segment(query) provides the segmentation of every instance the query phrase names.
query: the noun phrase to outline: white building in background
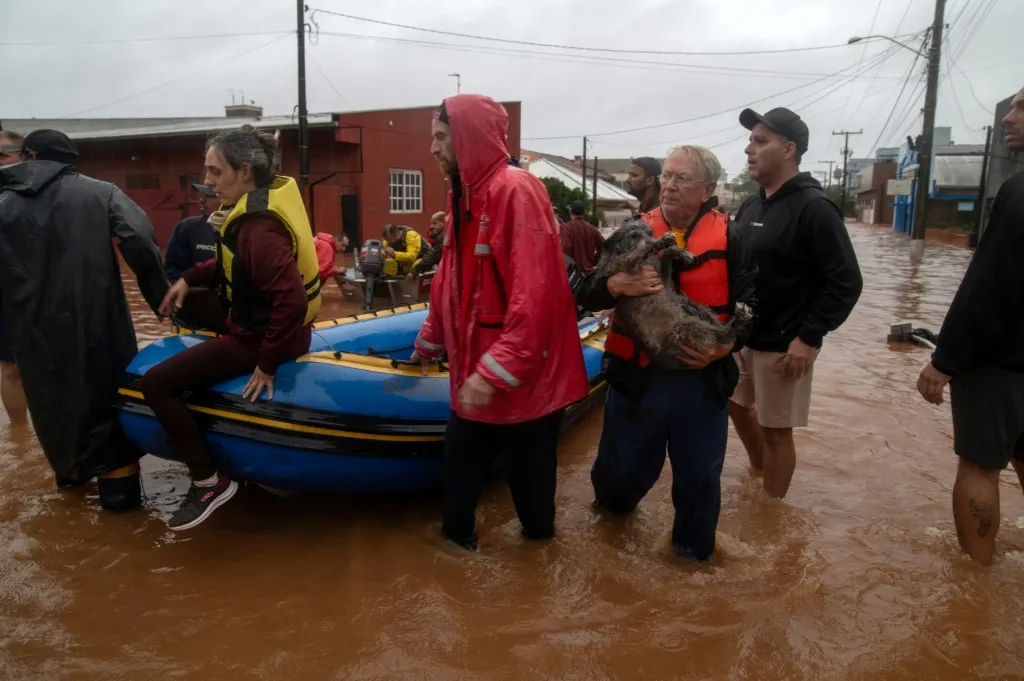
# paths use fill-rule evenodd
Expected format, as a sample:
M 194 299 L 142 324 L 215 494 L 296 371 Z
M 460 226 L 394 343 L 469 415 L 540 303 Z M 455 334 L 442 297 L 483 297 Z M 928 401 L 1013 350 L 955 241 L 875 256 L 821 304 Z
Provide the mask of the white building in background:
M 597 206 L 604 211 L 605 223 L 599 226 L 604 234 L 613 231 L 639 207 L 639 201 L 627 192 L 611 182 L 603 180 L 599 177 L 597 181 Z M 528 170 L 539 179 L 554 178 L 559 180 L 569 187 L 580 187 L 583 180 L 581 169 L 558 163 L 547 158 L 541 157 L 529 163 Z M 588 176 L 586 187 L 588 202 L 593 198 L 593 178 Z

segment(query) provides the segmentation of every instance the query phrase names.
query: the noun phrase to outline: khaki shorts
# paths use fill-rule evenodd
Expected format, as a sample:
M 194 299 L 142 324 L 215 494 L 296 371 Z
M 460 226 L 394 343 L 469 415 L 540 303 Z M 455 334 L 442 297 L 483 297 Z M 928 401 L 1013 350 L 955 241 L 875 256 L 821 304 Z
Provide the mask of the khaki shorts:
M 813 364 L 807 373 L 798 379 L 787 378 L 783 372 L 780 360 L 786 353 L 761 351 L 745 348 L 735 355 L 740 373 L 739 380 L 731 400 L 742 407 L 749 408 L 756 404 L 759 425 L 769 428 L 789 428 L 806 427 L 808 423 L 812 388 Z

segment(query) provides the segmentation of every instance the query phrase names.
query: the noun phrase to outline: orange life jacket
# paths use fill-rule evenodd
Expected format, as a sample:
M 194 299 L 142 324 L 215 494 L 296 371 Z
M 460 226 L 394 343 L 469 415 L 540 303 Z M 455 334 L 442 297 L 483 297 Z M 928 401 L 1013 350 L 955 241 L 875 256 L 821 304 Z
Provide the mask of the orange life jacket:
M 718 315 L 720 321 L 725 322 L 731 314 L 729 306 L 729 284 L 727 254 L 728 244 L 727 238 L 728 218 L 722 213 L 714 209 L 705 213 L 686 237 L 676 231 L 677 244 L 697 257 L 697 264 L 679 273 L 678 288 L 692 300 L 706 306 Z M 605 351 L 626 361 L 635 361 L 641 368 L 650 365 L 649 358 L 637 350 L 632 339 L 625 335 L 617 325 L 613 316 L 611 329 L 605 341 Z M 659 207 L 641 217 L 652 229 L 656 239 L 670 232 L 671 228 L 665 219 Z

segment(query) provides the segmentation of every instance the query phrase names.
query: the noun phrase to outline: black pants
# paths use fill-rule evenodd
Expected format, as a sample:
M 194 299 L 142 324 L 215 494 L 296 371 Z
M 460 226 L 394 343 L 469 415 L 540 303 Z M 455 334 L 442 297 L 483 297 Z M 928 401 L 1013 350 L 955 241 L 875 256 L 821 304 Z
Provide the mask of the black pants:
M 470 421 L 452 413 L 447 426 L 444 451 L 444 500 L 443 533 L 451 540 L 469 548 L 476 547 L 475 513 L 487 473 L 497 457 L 504 454 L 508 482 L 516 510 L 523 527 L 523 536 L 533 539 L 551 538 L 554 532 L 555 495 L 557 471 L 557 446 L 564 409 L 538 419 L 518 424 L 496 425 Z

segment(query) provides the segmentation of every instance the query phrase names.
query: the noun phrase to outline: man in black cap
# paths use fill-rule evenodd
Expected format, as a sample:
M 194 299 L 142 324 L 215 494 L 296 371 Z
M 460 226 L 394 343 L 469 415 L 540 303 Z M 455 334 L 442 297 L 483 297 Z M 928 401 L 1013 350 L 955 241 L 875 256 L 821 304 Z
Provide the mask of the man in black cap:
M 177 224 L 168 243 L 164 258 L 164 270 L 171 284 L 180 278 L 183 273 L 195 265 L 215 256 L 216 250 L 214 230 L 208 223 L 208 216 L 218 209 L 220 204 L 213 189 L 204 184 L 191 184 L 192 188 L 199 192 L 199 204 L 201 215 L 186 218 Z
M 149 306 L 156 311 L 168 288 L 153 228 L 145 213 L 116 186 L 76 173 L 77 149 L 67 136 L 51 129 L 31 133 L 22 141 L 21 162 L 0 168 L 0 308 L 23 379 L 29 409 L 37 436 L 62 488 L 100 477 L 100 502 L 105 509 L 124 510 L 141 504 L 137 462 L 142 453 L 121 431 L 113 404 L 122 373 L 138 349 L 112 238 L 132 271 Z
M 628 169 L 627 191 L 641 202 L 635 215 L 640 215 L 651 211 L 659 206 L 661 164 L 658 160 L 651 157 L 640 157 L 633 160 Z
M 585 219 L 585 204 L 581 201 L 577 200 L 572 202 L 567 206 L 570 216 L 570 221 L 560 225 L 560 236 L 563 252 L 573 260 L 583 275 L 589 274 L 595 267 L 603 252 L 604 246 L 604 239 L 599 230 Z
M 759 193 L 746 200 L 737 211 L 735 223 L 745 230 L 759 274 L 755 284 L 759 306 L 755 326 L 745 348 L 737 355 L 741 378 L 732 397 L 730 413 L 754 469 L 764 471 L 764 488 L 769 495 L 781 499 L 788 490 L 796 464 L 793 428 L 808 425 L 813 367 L 825 334 L 838 328 L 848 317 L 862 292 L 862 277 L 840 209 L 825 194 L 811 174 L 799 172 L 799 163 L 808 146 L 808 128 L 798 115 L 786 108 L 776 108 L 762 115 L 746 108 L 740 115 L 740 123 L 751 132 L 746 152 L 751 178 L 761 186 Z

